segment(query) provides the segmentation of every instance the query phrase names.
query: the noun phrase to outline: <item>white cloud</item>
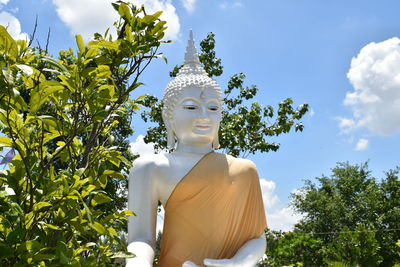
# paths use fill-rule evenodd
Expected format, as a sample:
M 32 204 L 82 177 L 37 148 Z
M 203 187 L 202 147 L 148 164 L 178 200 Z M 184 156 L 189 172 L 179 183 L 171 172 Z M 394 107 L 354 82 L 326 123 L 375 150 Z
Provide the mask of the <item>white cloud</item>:
M 340 121 L 341 126 L 352 126 L 348 129 L 353 130 L 363 127 L 367 128 L 372 134 L 379 135 L 392 135 L 400 132 L 400 38 L 392 38 L 385 41 L 377 43 L 373 42 L 363 47 L 357 56 L 352 59 L 350 69 L 347 74 L 348 78 L 355 90 L 347 93 L 343 103 L 351 107 L 353 114 L 352 118 L 348 118 L 346 122 Z
M 273 181 L 268 181 L 265 179 L 260 179 L 260 184 L 263 197 L 264 205 L 265 209 L 269 210 L 274 208 L 275 207 L 276 207 L 279 202 L 279 200 L 278 196 L 274 193 L 276 185 L 275 184 Z
M 340 117 L 339 117 L 335 119 L 338 121 L 339 121 L 339 128 L 341 129 L 341 133 L 343 134 L 347 134 L 354 130 L 356 126 L 356 124 L 354 120 L 352 119 Z
M 358 151 L 362 151 L 367 149 L 369 144 L 369 140 L 361 138 L 357 143 L 355 149 Z
M 113 22 L 117 20 L 118 16 L 117 12 L 112 8 L 111 4 L 112 0 L 53 0 L 58 14 L 62 21 L 70 28 L 71 34 L 75 35 L 80 34 L 87 40 L 91 38 L 95 32 L 104 33 L 108 27 L 113 30 Z M 138 5 L 145 5 L 147 13 L 153 13 L 162 9 L 163 13 L 160 18 L 167 21 L 166 39 L 176 39 L 179 33 L 180 27 L 179 17 L 177 16 L 175 7 L 172 4 L 171 0 L 133 0 L 132 3 Z
M 194 11 L 195 5 L 197 0 L 181 0 L 182 3 L 185 9 L 190 13 L 192 13 Z
M 292 231 L 294 227 L 295 224 L 299 222 L 302 217 L 300 214 L 295 213 L 295 211 L 290 207 L 285 207 L 275 212 L 267 214 L 268 224 L 269 228 L 273 230 Z
M 9 13 L 4 11 L 0 12 L 0 25 L 2 25 L 7 28 L 7 30 L 11 36 L 15 39 L 19 39 L 28 40 L 29 38 L 27 34 L 21 32 L 21 26 L 20 22 L 16 17 Z
M 0 9 L 3 8 L 3 5 L 8 5 L 6 4 L 10 1 L 8 0 L 0 0 Z
M 132 153 L 140 156 L 151 155 L 155 154 L 154 145 L 154 143 L 150 143 L 148 144 L 144 142 L 144 137 L 143 135 L 139 135 L 134 142 L 130 144 L 130 149 Z
M 219 4 L 219 6 L 221 9 L 234 8 L 239 8 L 243 6 L 243 4 L 241 0 L 238 0 L 233 2 L 231 1 L 224 1 Z
M 300 215 L 295 213 L 291 207 L 283 207 L 278 197 L 275 193 L 275 182 L 264 179 L 260 179 L 260 184 L 262 192 L 263 199 L 266 212 L 268 225 L 270 229 L 275 230 L 289 231 L 293 229 L 294 225 L 303 217 Z

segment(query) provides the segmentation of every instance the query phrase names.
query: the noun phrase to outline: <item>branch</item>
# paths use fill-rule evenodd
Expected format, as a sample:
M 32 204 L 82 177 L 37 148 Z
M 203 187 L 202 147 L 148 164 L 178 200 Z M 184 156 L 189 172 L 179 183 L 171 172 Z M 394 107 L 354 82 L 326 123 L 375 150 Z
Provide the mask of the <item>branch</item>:
M 28 46 L 29 47 L 30 47 L 32 43 L 35 38 L 35 36 L 37 28 L 38 15 L 36 15 L 35 23 L 32 35 L 30 36 L 30 40 Z
M 47 35 L 46 46 L 45 49 L 47 55 L 48 53 L 48 48 L 50 37 L 50 31 L 51 33 L 50 28 L 49 26 L 48 34 Z

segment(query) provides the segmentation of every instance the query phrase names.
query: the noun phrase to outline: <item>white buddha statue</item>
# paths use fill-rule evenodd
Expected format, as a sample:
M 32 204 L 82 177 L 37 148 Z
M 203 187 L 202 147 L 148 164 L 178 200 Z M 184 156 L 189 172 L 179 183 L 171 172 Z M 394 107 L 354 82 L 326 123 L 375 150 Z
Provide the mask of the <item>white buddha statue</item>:
M 137 256 L 127 260 L 127 266 L 148 267 L 153 265 L 156 236 L 156 225 L 158 200 L 164 205 L 165 213 L 164 227 L 161 245 L 161 253 L 157 267 L 205 266 L 248 267 L 254 266 L 264 254 L 266 246 L 264 230 L 267 227 L 258 176 L 255 165 L 250 161 L 215 152 L 212 150 L 219 147 L 218 132 L 222 109 L 221 89 L 215 81 L 209 78 L 199 61 L 191 31 L 185 56 L 185 61 L 176 78 L 167 85 L 163 100 L 163 119 L 167 128 L 169 147 L 174 149 L 172 153 L 158 154 L 146 157 L 140 157 L 135 161 L 129 179 L 128 208 L 137 215 L 128 219 L 128 250 Z

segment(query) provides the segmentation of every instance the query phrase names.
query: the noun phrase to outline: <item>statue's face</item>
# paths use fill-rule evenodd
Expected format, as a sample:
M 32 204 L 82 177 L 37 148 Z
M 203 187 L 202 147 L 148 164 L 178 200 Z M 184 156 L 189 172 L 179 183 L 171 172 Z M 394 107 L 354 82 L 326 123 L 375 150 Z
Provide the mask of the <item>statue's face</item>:
M 211 88 L 201 89 L 193 87 L 189 87 L 184 90 L 175 107 L 172 115 L 173 119 L 171 123 L 172 129 L 179 142 L 191 146 L 198 146 L 211 145 L 212 141 L 217 135 L 221 118 L 221 104 L 218 98 L 217 92 Z

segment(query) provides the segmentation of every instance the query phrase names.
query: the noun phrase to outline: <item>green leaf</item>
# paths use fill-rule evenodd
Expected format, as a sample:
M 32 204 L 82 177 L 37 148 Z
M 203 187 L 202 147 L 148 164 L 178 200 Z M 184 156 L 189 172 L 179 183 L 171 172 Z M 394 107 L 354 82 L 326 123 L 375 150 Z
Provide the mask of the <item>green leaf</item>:
M 112 255 L 111 258 L 132 258 L 136 257 L 136 255 L 132 253 L 128 252 L 124 252 L 120 251 L 122 252 L 117 252 Z
M 100 234 L 105 234 L 103 235 L 107 234 L 107 231 L 105 227 L 98 222 L 94 222 L 91 226 L 92 228 Z
M 96 57 L 99 53 L 98 49 L 92 48 L 90 48 L 86 53 L 86 58 L 92 58 Z
M 125 180 L 125 176 L 119 172 L 111 170 L 107 170 L 102 174 L 110 177 L 117 178 L 123 180 Z
M 126 37 L 129 42 L 133 42 L 134 41 L 134 37 L 132 33 L 132 29 L 130 25 L 126 25 L 125 30 Z
M 28 212 L 30 213 L 25 214 L 25 228 L 28 229 L 29 229 L 34 221 L 34 213 L 32 212 Z
M 62 64 L 56 60 L 48 56 L 42 56 L 40 57 L 41 61 L 43 61 L 48 63 L 52 66 L 55 67 L 59 70 L 64 73 L 67 73 L 68 71 L 68 69 Z
M 60 227 L 50 224 L 45 223 L 43 224 L 51 229 L 60 231 L 61 230 L 62 230 Z
M 90 194 L 91 192 L 97 188 L 95 185 L 89 184 L 91 185 L 89 185 L 85 188 L 83 189 L 82 193 L 82 197 L 84 198 Z
M 109 114 L 109 112 L 105 110 L 101 110 L 99 111 L 94 115 L 93 120 L 97 122 L 100 122 L 106 119 Z
M 85 45 L 83 41 L 83 39 L 81 35 L 77 35 L 75 36 L 77 45 L 80 52 L 81 53 L 83 53 L 85 50 Z
M 106 195 L 102 193 L 99 193 L 95 195 L 91 201 L 91 205 L 94 206 L 95 206 L 112 201 L 112 199 Z
M 102 188 L 104 189 L 106 187 L 107 183 L 108 180 L 106 174 L 105 176 L 104 174 L 100 176 L 98 180 L 99 183 L 101 187 Z
M 52 206 L 53 205 L 48 202 L 39 202 L 35 204 L 34 203 L 33 210 L 34 211 L 38 211 L 43 208 Z
M 54 132 L 55 133 L 46 134 L 48 133 L 44 134 L 43 143 L 42 143 L 43 145 L 56 138 L 60 136 L 60 133 Z
M 114 50 L 119 50 L 120 41 L 118 40 L 113 42 L 104 40 L 100 40 L 102 41 L 92 41 L 88 43 L 88 47 L 91 48 L 106 48 Z
M 42 82 L 39 86 L 31 91 L 30 108 L 30 112 L 32 113 L 36 113 L 40 108 L 47 100 L 49 96 L 60 90 L 64 89 L 64 85 L 63 87 L 60 83 L 53 81 L 45 81 L 47 82 Z
M 110 227 L 107 228 L 107 229 L 110 234 L 116 237 L 117 235 L 118 237 L 118 234 L 114 228 Z
M 26 249 L 31 250 L 37 250 L 41 247 L 40 243 L 36 240 L 28 240 L 30 241 L 26 241 Z
M 16 65 L 26 76 L 30 76 L 34 73 L 33 69 L 29 66 L 21 64 L 16 64 Z
M 168 64 L 168 60 L 165 56 L 161 54 L 157 54 L 156 56 L 155 54 L 155 57 L 160 58 L 164 60 L 166 64 Z
M 125 18 L 129 21 L 132 17 L 131 9 L 126 5 L 127 4 L 122 3 L 121 4 L 119 7 L 118 12 L 120 15 L 120 16 Z
M 3 68 L 2 71 L 2 75 L 3 73 L 6 82 L 11 86 L 13 86 L 15 82 L 15 79 L 13 74 L 12 69 L 8 68 Z
M 7 54 L 14 60 L 18 57 L 18 48 L 16 42 L 7 31 L 5 27 L 1 25 L 0 26 L 0 46 L 2 53 Z
M 0 139 L 0 147 L 12 147 L 13 143 L 12 139 L 9 139 L 11 138 L 5 136 L 1 136 Z

